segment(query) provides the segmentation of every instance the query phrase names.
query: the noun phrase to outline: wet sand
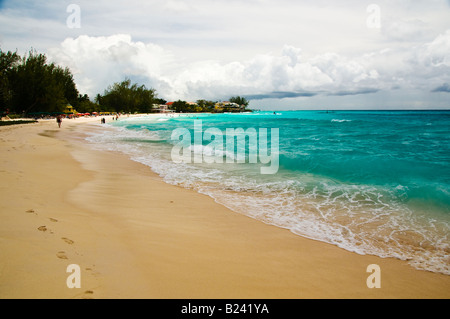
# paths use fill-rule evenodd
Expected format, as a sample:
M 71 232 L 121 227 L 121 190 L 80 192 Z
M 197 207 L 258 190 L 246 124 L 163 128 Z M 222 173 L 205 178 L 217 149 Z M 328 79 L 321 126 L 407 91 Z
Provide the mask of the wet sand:
M 156 299 L 237 298 L 290 299 L 313 298 L 450 298 L 450 276 L 416 270 L 403 261 L 355 254 L 331 245 L 303 238 L 292 233 L 236 213 L 218 204 L 208 196 L 165 183 L 146 166 L 132 161 L 126 155 L 90 149 L 83 138 L 83 132 L 101 129 L 99 118 L 64 120 L 60 130 L 54 121 L 0 128 L 0 298 L 145 298 Z M 370 264 L 379 264 L 381 271 L 381 289 L 368 289 L 366 281 L 370 274 L 366 270 Z M 66 281 L 69 275 L 66 268 L 72 264 L 80 265 L 81 288 L 68 288 Z

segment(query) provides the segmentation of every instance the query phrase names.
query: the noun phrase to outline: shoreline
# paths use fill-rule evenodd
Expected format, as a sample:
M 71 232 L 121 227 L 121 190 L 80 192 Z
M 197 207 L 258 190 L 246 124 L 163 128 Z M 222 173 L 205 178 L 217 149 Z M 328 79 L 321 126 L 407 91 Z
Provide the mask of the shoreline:
M 450 298 L 450 276 L 417 270 L 403 261 L 353 253 L 329 244 L 304 238 L 282 229 L 234 212 L 205 195 L 166 183 L 146 166 L 136 162 L 121 154 L 90 149 L 81 138 L 84 129 L 98 129 L 85 123 L 96 121 L 100 123 L 100 118 L 65 120 L 60 130 L 54 121 L 0 128 L 1 195 L 0 256 L 0 298 L 80 298 L 221 299 L 258 298 L 267 299 L 337 298 Z M 68 289 L 66 266 L 77 263 L 81 268 L 81 289 Z M 369 274 L 366 270 L 370 264 L 378 264 L 381 269 L 381 289 L 369 289 L 365 283 Z

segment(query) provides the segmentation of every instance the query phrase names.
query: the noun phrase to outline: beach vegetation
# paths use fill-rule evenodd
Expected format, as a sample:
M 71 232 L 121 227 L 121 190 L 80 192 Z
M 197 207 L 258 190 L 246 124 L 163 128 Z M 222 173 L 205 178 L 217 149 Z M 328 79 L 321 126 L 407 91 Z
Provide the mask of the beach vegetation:
M 10 74 L 17 64 L 21 57 L 15 52 L 7 51 L 9 52 L 4 52 L 0 50 L 0 111 L 1 115 L 6 114 L 6 110 L 10 107 L 11 103 L 12 96 L 12 92 L 10 88 L 9 81 Z
M 171 106 L 171 109 L 178 113 L 187 113 L 189 108 L 189 106 L 186 101 L 178 100 L 179 101 L 175 101 Z
M 249 102 L 245 97 L 235 96 L 224 102 L 211 101 L 203 99 L 192 102 L 181 101 L 170 102 L 158 97 L 155 89 L 134 83 L 128 78 L 107 87 L 103 95 L 97 94 L 92 101 L 87 94 L 82 94 L 78 91 L 72 74 L 69 68 L 64 68 L 53 63 L 49 63 L 45 54 L 41 54 L 32 49 L 22 57 L 15 52 L 3 52 L 0 48 L 0 116 L 5 117 L 33 117 L 52 116 L 65 113 L 69 115 L 67 106 L 70 105 L 72 109 L 82 113 L 106 112 L 113 113 L 147 113 L 158 112 L 162 110 L 180 113 L 199 113 L 203 112 L 214 113 L 247 111 Z
M 172 103 L 170 107 L 173 110 L 178 113 L 195 113 L 206 112 L 205 108 L 197 103 L 198 102 L 188 102 L 180 100 L 177 101 Z
M 99 102 L 106 110 L 124 113 L 148 113 L 152 112 L 152 107 L 156 102 L 156 90 L 146 88 L 145 85 L 139 85 L 135 83 L 131 83 L 131 79 L 125 79 L 124 81 L 115 83 L 106 89 L 103 96 L 98 97 Z
M 2 93 L 1 102 L 2 115 L 10 113 L 26 114 L 36 112 L 47 112 L 51 113 L 62 112 L 67 103 L 73 104 L 77 102 L 78 91 L 75 84 L 71 71 L 67 68 L 63 68 L 52 63 L 48 63 L 46 56 L 43 54 L 38 54 L 35 50 L 31 50 L 28 54 L 23 57 L 18 56 L 17 53 L 7 52 L 8 53 L 1 52 L 0 64 L 2 69 L 2 85 L 1 89 Z
M 83 94 L 79 94 L 77 99 L 76 108 L 77 112 L 84 113 L 89 113 L 98 112 L 99 110 L 99 105 L 91 101 L 88 95 L 87 94 L 81 95 Z
M 178 113 L 200 113 L 202 112 L 207 113 L 240 112 L 249 111 L 245 108 L 247 108 L 249 101 L 244 98 L 239 97 L 235 97 L 230 99 L 230 101 L 220 102 L 201 99 L 194 102 L 188 102 L 180 100 L 173 102 L 168 103 L 170 109 Z M 231 102 L 231 100 L 236 101 L 243 104 L 239 104 L 235 102 Z
M 218 102 L 205 100 L 203 99 L 199 99 L 201 100 L 197 100 L 197 104 L 199 108 L 201 108 L 200 112 L 214 112 L 215 104 Z
M 238 96 L 234 96 L 236 97 L 232 97 L 228 100 L 232 103 L 234 103 L 244 108 L 248 107 L 249 103 L 249 99 L 248 101 L 245 97 Z

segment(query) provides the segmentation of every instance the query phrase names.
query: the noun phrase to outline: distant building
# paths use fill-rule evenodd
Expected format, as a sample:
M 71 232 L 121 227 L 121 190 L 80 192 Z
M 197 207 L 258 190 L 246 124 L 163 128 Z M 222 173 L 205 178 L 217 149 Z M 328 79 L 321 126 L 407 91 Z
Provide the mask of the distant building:
M 68 104 L 67 103 L 65 110 L 64 108 L 64 113 L 69 114 L 74 114 L 78 113 L 73 107 L 72 105 Z
M 169 105 L 165 104 L 153 104 L 152 109 L 154 112 L 165 113 L 170 113 L 175 111 L 169 109 Z M 173 102 L 172 103 L 173 105 Z
M 231 102 L 227 101 L 222 101 L 224 102 L 217 102 L 215 105 L 215 109 L 216 111 L 235 112 L 239 112 L 241 111 L 246 107 L 242 106 L 241 106 L 236 103 Z

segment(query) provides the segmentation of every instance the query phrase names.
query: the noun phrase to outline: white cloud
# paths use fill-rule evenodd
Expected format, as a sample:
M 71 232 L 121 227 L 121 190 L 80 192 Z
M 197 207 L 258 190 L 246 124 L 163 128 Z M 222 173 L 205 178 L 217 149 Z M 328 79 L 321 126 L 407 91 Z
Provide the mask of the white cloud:
M 186 12 L 190 10 L 191 8 L 188 3 L 182 1 L 176 0 L 168 0 L 164 7 L 166 9 L 170 11 L 181 12 Z
M 166 99 L 226 98 L 233 94 L 257 97 L 349 96 L 396 89 L 445 92 L 437 89 L 449 82 L 450 24 L 447 1 L 441 0 L 392 1 L 380 0 L 382 29 L 367 29 L 367 3 L 355 0 L 332 1 L 322 0 L 295 1 L 291 0 L 193 0 L 189 1 L 169 0 L 87 1 L 77 1 L 81 9 L 81 29 L 69 29 L 65 24 L 68 4 L 50 1 L 35 3 L 7 1 L 0 10 L 0 39 L 3 51 L 19 49 L 19 54 L 32 47 L 47 54 L 50 59 L 71 68 L 80 91 L 91 96 L 102 92 L 108 85 L 128 77 L 135 81 L 156 89 Z
M 435 85 L 450 82 L 448 69 L 450 62 L 450 30 L 427 44 L 417 47 L 412 51 L 384 50 L 354 58 L 350 58 L 334 53 L 326 53 L 306 58 L 302 57 L 302 50 L 291 46 L 284 46 L 279 55 L 269 54 L 258 55 L 248 60 L 225 63 L 209 60 L 186 64 L 172 52 L 152 43 L 134 42 L 130 35 L 115 35 L 107 37 L 97 37 L 81 36 L 75 39 L 66 39 L 59 47 L 49 50 L 49 55 L 52 60 L 71 68 L 81 91 L 92 95 L 102 92 L 108 85 L 128 77 L 139 79 L 147 86 L 155 88 L 161 96 L 170 99 L 196 99 L 200 98 L 219 99 L 232 94 L 255 96 L 264 96 L 272 94 L 290 96 L 300 96 L 306 93 L 316 94 L 320 93 L 342 95 L 370 92 L 397 87 L 423 86 L 423 77 Z
M 271 54 L 261 54 L 247 60 L 222 63 L 212 60 L 206 60 L 185 64 L 182 58 L 158 45 L 131 40 L 131 36 L 122 34 L 105 37 L 97 37 L 81 36 L 75 39 L 66 39 L 59 47 L 49 50 L 49 55 L 52 60 L 69 67 L 73 72 L 80 91 L 86 92 L 91 96 L 102 92 L 108 85 L 128 77 L 137 79 L 148 87 L 154 87 L 165 99 L 221 99 L 233 94 L 252 96 L 275 96 L 282 97 L 323 94 L 346 95 L 368 93 L 396 88 L 426 88 L 430 90 L 444 83 L 450 82 L 450 30 L 429 43 L 415 47 L 411 50 L 387 49 L 351 58 L 335 53 L 326 53 L 304 58 L 302 49 L 284 45 L 279 55 Z
M 436 67 L 443 66 L 450 67 L 450 30 L 447 30 L 445 33 L 440 35 L 430 43 L 423 45 L 419 52 L 419 58 L 424 65 Z
M 68 66 L 72 71 L 80 91 L 87 93 L 92 96 L 98 93 L 102 94 L 108 85 L 121 81 L 126 77 L 144 79 L 147 86 L 164 88 L 168 86 L 165 72 L 169 72 L 175 62 L 171 54 L 159 46 L 149 43 L 133 42 L 130 35 L 119 34 L 107 37 L 97 37 L 81 36 L 75 39 L 69 38 L 62 42 L 60 47 L 50 49 L 48 54 L 50 59 L 61 65 Z
M 382 25 L 382 33 L 390 40 L 404 42 L 419 42 L 427 39 L 432 32 L 430 26 L 430 25 L 419 19 L 409 20 L 404 20 L 399 19 L 392 21 L 385 21 Z

